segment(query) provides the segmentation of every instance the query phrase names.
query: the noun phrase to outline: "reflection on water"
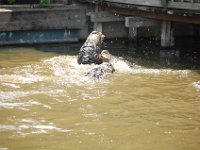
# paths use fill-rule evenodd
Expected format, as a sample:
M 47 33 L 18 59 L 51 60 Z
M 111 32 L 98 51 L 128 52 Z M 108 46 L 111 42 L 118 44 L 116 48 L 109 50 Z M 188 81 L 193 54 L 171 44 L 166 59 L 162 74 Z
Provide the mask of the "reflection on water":
M 134 149 L 143 150 L 148 149 L 161 150 L 198 150 L 200 145 L 200 117 L 199 113 L 200 107 L 200 93 L 198 81 L 200 81 L 198 66 L 192 67 L 196 70 L 187 67 L 179 69 L 177 66 L 170 68 L 170 64 L 163 66 L 162 61 L 151 60 L 152 64 L 148 64 L 149 60 L 138 57 L 132 60 L 128 57 L 121 58 L 117 57 L 114 65 L 116 72 L 102 80 L 94 80 L 90 79 L 85 76 L 86 72 L 96 66 L 92 65 L 77 65 L 76 60 L 77 48 L 72 45 L 53 45 L 48 46 L 13 48 L 1 48 L 0 53 L 0 142 L 0 149 L 48 149 L 111 149 L 115 150 Z

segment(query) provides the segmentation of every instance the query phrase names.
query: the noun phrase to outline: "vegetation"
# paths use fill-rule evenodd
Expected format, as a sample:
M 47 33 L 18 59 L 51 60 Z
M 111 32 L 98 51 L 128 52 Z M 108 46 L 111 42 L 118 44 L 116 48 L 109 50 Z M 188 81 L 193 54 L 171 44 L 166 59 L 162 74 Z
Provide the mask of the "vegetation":
M 40 0 L 40 4 L 50 4 L 50 0 Z
M 0 0 L 0 5 L 5 5 L 10 4 L 8 5 L 19 4 L 50 4 L 52 0 Z
M 17 2 L 14 0 L 8 0 L 8 4 L 15 4 Z

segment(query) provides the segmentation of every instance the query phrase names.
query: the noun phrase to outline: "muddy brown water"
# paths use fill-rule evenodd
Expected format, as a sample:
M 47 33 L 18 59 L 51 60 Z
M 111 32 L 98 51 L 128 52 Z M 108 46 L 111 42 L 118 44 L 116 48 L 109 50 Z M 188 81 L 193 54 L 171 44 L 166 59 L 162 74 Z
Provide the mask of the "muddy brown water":
M 61 49 L 58 45 L 53 47 L 46 46 L 42 46 L 38 48 L 30 47 L 1 48 L 0 53 L 0 150 L 56 150 L 65 149 L 76 150 L 163 150 L 199 150 L 200 144 L 200 88 L 193 83 L 200 81 L 199 69 L 178 69 L 178 68 L 146 66 L 130 62 L 125 61 L 121 58 L 117 60 L 115 64 L 116 72 L 102 80 L 96 80 L 85 78 L 85 72 L 95 66 L 81 65 L 76 64 L 76 54 L 75 48 L 64 45 Z

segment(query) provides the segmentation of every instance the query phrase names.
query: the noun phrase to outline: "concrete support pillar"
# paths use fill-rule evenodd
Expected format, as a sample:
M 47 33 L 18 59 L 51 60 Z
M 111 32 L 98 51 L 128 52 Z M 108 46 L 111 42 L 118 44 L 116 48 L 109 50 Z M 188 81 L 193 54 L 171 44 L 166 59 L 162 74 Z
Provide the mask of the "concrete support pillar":
M 161 0 L 161 5 L 162 3 L 163 8 L 167 9 L 168 5 L 168 0 Z
M 135 47 L 137 46 L 137 27 L 129 27 L 129 35 L 128 35 L 128 38 L 130 43 L 131 42 L 132 44 L 131 45 L 133 45 Z M 133 42 L 133 43 L 132 42 Z
M 93 29 L 96 31 L 102 32 L 103 28 L 102 30 L 102 23 L 98 22 L 95 22 L 94 25 Z
M 137 38 L 137 27 L 129 27 L 129 39 L 134 40 L 138 39 Z
M 161 46 L 164 47 L 170 47 L 174 46 L 174 36 L 172 26 L 172 22 L 170 21 L 162 21 L 161 32 Z
M 102 23 L 100 22 L 94 22 L 93 30 L 97 31 L 102 32 L 103 28 L 102 30 Z M 95 7 L 95 13 L 97 13 L 102 9 L 100 7 L 96 2 Z

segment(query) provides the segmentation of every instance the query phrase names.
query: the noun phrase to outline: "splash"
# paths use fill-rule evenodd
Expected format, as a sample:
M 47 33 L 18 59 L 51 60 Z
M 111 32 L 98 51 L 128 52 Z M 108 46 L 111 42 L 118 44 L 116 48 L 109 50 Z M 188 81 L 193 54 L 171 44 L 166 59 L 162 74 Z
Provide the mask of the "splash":
M 128 61 L 121 57 L 118 58 L 113 56 L 113 60 L 111 62 L 113 65 L 116 71 L 116 72 L 124 74 L 153 74 L 157 75 L 166 74 L 172 74 L 172 75 L 176 74 L 180 76 L 181 77 L 187 77 L 188 75 L 191 71 L 190 70 L 186 70 L 170 69 L 157 69 L 147 68 Z
M 196 81 L 198 82 L 194 82 L 192 83 L 193 85 L 197 90 L 198 91 L 200 91 L 200 81 Z
M 87 76 L 86 75 L 88 71 L 99 66 L 97 65 L 78 65 L 76 56 L 61 56 L 53 57 L 34 64 L 30 64 L 30 65 L 11 68 L 4 68 L 0 70 L 0 84 L 1 90 L 0 94 L 1 106 L 5 108 L 20 108 L 28 107 L 32 105 L 41 105 L 42 107 L 49 108 L 49 106 L 41 103 L 33 103 L 38 100 L 26 100 L 21 103 L 19 102 L 13 103 L 13 101 L 22 100 L 30 96 L 37 97 L 37 95 L 47 95 L 56 99 L 59 96 L 68 97 L 71 101 L 76 100 L 70 94 L 70 88 L 84 87 L 84 90 L 79 89 L 79 94 L 83 100 L 92 99 L 97 98 L 86 92 L 95 88 L 97 84 L 107 84 L 111 82 L 113 77 L 117 74 L 153 74 L 157 75 L 166 74 L 175 74 L 181 77 L 187 77 L 191 70 L 184 70 L 162 69 L 156 69 L 146 68 L 127 61 L 122 58 L 115 57 L 112 61 L 115 70 L 114 74 L 110 74 L 108 78 L 102 79 L 94 79 Z M 100 91 L 97 96 L 105 95 L 105 91 Z M 193 85 L 198 88 L 198 83 Z M 27 92 L 26 87 L 30 87 Z
M 87 85 L 99 83 L 108 83 L 110 79 L 99 80 L 88 78 L 86 75 L 88 71 L 99 66 L 97 65 L 78 65 L 76 56 L 57 56 L 49 59 L 44 60 L 38 63 L 25 66 L 16 67 L 14 68 L 10 68 L 9 72 L 4 73 L 6 69 L 1 69 L 2 73 L 0 75 L 0 80 L 1 84 L 0 85 L 4 88 L 20 89 L 22 85 L 26 84 L 49 83 L 53 86 L 54 84 L 64 86 L 71 87 L 75 85 L 81 86 L 87 84 Z M 161 73 L 168 74 L 180 74 L 180 76 L 187 76 L 190 71 L 188 70 L 184 70 L 162 69 L 156 69 L 146 68 L 127 61 L 122 58 L 117 58 L 115 57 L 112 61 L 113 66 L 115 70 L 116 70 L 114 74 L 120 73 L 143 74 L 163 74 Z

